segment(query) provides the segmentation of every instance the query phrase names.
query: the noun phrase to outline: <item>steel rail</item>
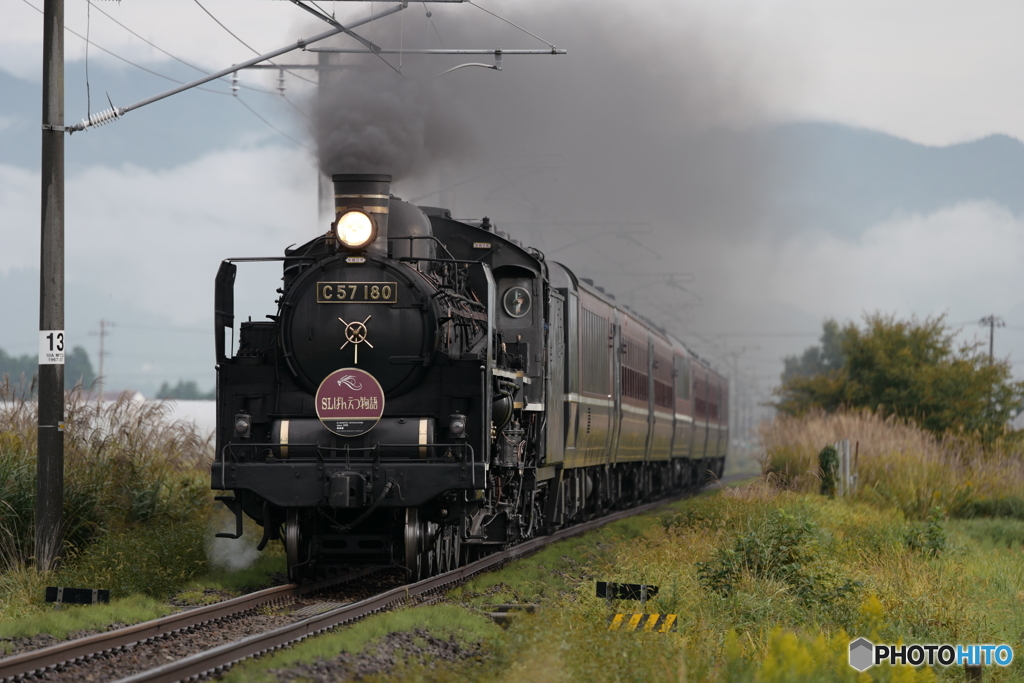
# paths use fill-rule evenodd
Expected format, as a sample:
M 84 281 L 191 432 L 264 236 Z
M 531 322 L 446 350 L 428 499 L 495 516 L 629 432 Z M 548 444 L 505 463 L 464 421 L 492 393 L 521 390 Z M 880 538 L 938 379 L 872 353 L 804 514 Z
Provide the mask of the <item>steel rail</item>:
M 230 643 L 121 679 L 116 683 L 170 683 L 205 676 L 221 671 L 242 660 L 287 646 L 336 627 L 388 609 L 411 598 L 438 590 L 496 566 L 529 554 L 547 545 L 585 533 L 612 522 L 649 511 L 686 497 L 689 492 L 618 512 L 563 529 L 550 535 L 533 539 L 502 552 L 492 554 L 457 569 L 408 585 L 398 587 L 360 601 L 284 626 Z
M 360 569 L 340 576 L 304 585 L 290 584 L 267 589 L 254 593 L 108 632 L 64 642 L 51 646 L 0 659 L 0 681 L 13 681 L 30 676 L 39 671 L 52 670 L 57 667 L 176 632 L 195 626 L 223 619 L 266 605 L 280 602 L 357 578 L 378 570 L 378 567 Z
M 688 492 L 584 522 L 487 556 L 467 565 L 411 585 L 401 586 L 363 600 L 260 634 L 252 636 L 122 679 L 121 683 L 145 681 L 178 681 L 224 669 L 239 661 L 283 646 L 386 609 L 406 600 L 459 582 L 498 565 L 532 553 L 546 545 L 582 534 L 612 522 L 652 510 L 692 494 Z M 266 605 L 276 603 L 333 586 L 378 571 L 381 567 L 367 567 L 337 577 L 308 584 L 279 586 L 229 600 L 156 619 L 113 631 L 64 642 L 56 645 L 0 659 L 0 681 L 16 681 L 180 631 L 230 617 Z M 730 483 L 732 477 L 719 483 Z

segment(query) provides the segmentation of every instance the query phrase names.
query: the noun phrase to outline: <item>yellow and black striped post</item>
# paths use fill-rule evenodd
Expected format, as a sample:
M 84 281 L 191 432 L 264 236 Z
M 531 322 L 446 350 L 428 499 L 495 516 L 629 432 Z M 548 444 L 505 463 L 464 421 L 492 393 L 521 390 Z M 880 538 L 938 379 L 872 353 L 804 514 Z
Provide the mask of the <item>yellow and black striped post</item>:
M 625 614 L 619 613 L 610 618 L 609 631 L 638 631 L 664 633 L 676 630 L 677 614 Z

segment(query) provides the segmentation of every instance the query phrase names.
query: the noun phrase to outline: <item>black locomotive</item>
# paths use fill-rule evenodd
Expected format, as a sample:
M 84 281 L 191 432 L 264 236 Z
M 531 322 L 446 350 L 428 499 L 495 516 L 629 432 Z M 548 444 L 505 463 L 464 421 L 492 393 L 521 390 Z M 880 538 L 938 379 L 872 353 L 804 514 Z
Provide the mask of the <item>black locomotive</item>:
M 237 262 L 265 258 L 224 260 L 216 277 L 217 456 L 212 468 L 212 488 L 234 493 L 220 497 L 236 515 L 239 535 L 244 513 L 264 528 L 260 550 L 271 540 L 283 540 L 291 579 L 307 579 L 357 565 L 402 565 L 412 581 L 452 568 L 479 555 L 591 517 L 701 484 L 709 474 L 722 475 L 728 437 L 727 382 L 675 339 L 623 307 L 589 281 L 500 233 L 488 221 L 455 221 L 445 209 L 413 206 L 391 195 L 389 175 L 335 175 L 336 219 L 330 232 L 276 257 L 284 267 L 277 312 L 264 321 L 240 322 L 237 350 L 226 344 L 234 325 L 233 289 Z

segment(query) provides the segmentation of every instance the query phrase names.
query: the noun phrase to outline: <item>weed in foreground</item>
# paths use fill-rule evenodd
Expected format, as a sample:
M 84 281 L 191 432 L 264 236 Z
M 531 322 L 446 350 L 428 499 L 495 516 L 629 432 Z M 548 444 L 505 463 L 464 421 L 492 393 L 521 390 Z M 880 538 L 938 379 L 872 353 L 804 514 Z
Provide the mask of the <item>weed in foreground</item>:
M 780 417 L 761 426 L 761 435 L 774 481 L 785 489 L 810 493 L 822 486 L 822 471 L 817 458 L 823 447 L 842 439 L 849 439 L 857 452 L 858 485 L 854 497 L 881 507 L 898 509 L 909 519 L 926 520 L 936 506 L 955 518 L 992 517 L 1013 517 L 1024 520 L 1024 453 L 1019 439 L 1008 438 L 989 443 L 958 435 L 949 435 L 940 439 L 911 423 L 891 417 L 883 418 L 868 411 L 833 413 L 814 413 L 800 418 Z
M 211 456 L 211 446 L 190 423 L 168 421 L 167 403 L 133 402 L 126 393 L 114 402 L 99 403 L 79 388 L 66 393 L 65 469 L 63 523 L 63 542 L 71 549 L 83 550 L 94 539 L 108 531 L 156 519 L 185 520 L 208 508 L 209 495 L 202 473 Z M 6 380 L 0 384 L 0 544 L 5 562 L 0 571 L 29 564 L 34 554 L 34 510 L 36 478 L 36 406 Z

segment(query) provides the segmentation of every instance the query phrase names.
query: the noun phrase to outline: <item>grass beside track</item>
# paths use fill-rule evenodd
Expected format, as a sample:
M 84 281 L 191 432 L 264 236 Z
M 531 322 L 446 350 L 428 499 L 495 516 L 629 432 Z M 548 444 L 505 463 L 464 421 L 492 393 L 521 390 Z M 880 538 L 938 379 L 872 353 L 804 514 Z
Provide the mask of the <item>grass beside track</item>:
M 420 628 L 482 648 L 483 656 L 454 663 L 409 656 L 396 668 L 362 680 L 452 681 L 691 681 L 784 683 L 802 681 L 889 682 L 963 681 L 963 668 L 876 667 L 860 675 L 846 664 L 849 641 L 862 635 L 877 643 L 1017 643 L 1024 630 L 1024 522 L 1016 520 L 933 520 L 930 525 L 906 520 L 902 514 L 861 503 L 783 491 L 758 483 L 723 494 L 706 495 L 671 505 L 656 514 L 620 521 L 593 533 L 548 547 L 535 555 L 479 577 L 448 593 L 449 603 L 375 616 L 279 654 L 237 666 L 226 680 L 272 680 L 295 662 L 322 660 L 368 648 L 390 631 Z M 612 604 L 595 596 L 594 580 L 653 583 L 661 588 L 645 612 L 678 614 L 678 632 L 666 634 L 608 632 L 610 614 L 639 612 L 638 603 L 621 600 Z M 542 607 L 535 615 L 519 615 L 506 631 L 480 621 L 487 606 L 510 602 L 537 602 Z M 1024 670 L 1019 658 L 1007 669 L 992 667 L 984 673 L 986 682 L 1021 680 Z
M 906 424 L 860 414 L 777 421 L 763 433 L 773 472 L 747 486 L 676 503 L 657 513 L 617 522 L 583 537 L 568 540 L 451 591 L 448 603 L 375 616 L 285 652 L 244 665 L 231 674 L 234 680 L 271 680 L 298 662 L 363 652 L 395 634 L 425 629 L 433 636 L 454 639 L 475 655 L 456 660 L 432 658 L 430 648 L 414 648 L 391 667 L 363 677 L 367 680 L 687 681 L 784 683 L 790 681 L 963 681 L 963 668 L 876 667 L 860 675 L 845 664 L 848 642 L 861 635 L 877 643 L 1019 643 L 1024 630 L 1024 460 L 1013 448 L 981 450 L 961 440 L 938 441 Z M 162 616 L 171 597 L 196 605 L 268 585 L 273 574 L 284 570 L 279 544 L 273 544 L 246 572 L 215 569 L 217 559 L 235 560 L 255 539 L 210 546 L 214 530 L 226 529 L 203 486 L 201 458 L 185 468 L 152 450 L 133 451 L 135 441 L 120 442 L 108 426 L 118 419 L 129 425 L 147 421 L 123 405 L 118 413 L 82 417 L 69 461 L 78 469 L 72 483 L 76 535 L 61 570 L 39 574 L 31 566 L 27 495 L 34 490 L 32 415 L 0 407 L 0 547 L 0 625 L 0 639 L 46 633 L 59 636 Z M 635 602 L 608 603 L 594 597 L 594 580 L 658 584 L 660 591 L 645 611 L 679 614 L 678 631 L 670 634 L 607 632 L 609 614 L 638 610 Z M 843 437 L 860 443 L 860 485 L 854 497 L 829 500 L 817 494 L 816 451 Z M 111 606 L 52 609 L 42 598 L 45 585 L 114 588 Z M 512 602 L 540 603 L 536 615 L 520 615 L 506 631 L 495 627 L 483 613 L 489 605 Z M 1024 680 L 1024 650 L 1009 669 L 993 667 L 985 672 L 986 682 Z M 171 430 L 153 432 L 172 453 L 193 442 Z M 150 484 L 147 495 L 131 497 L 134 485 Z M 119 500 L 131 502 L 122 509 L 107 509 Z
M 252 661 L 237 669 L 230 680 L 257 680 L 273 667 L 276 678 L 291 680 L 287 663 L 333 658 L 339 652 L 377 652 L 383 637 L 367 641 L 366 634 L 422 626 L 463 639 L 467 651 L 482 653 L 459 661 L 439 660 L 418 649 L 399 655 L 397 664 L 360 679 L 372 681 L 706 681 L 714 683 L 893 682 L 964 681 L 964 667 L 878 666 L 859 674 L 847 664 L 849 642 L 862 635 L 875 643 L 1009 644 L 1019 650 L 1011 667 L 986 667 L 983 680 L 990 683 L 1024 680 L 1024 518 L 1014 502 L 1024 496 L 1024 459 L 1009 440 L 1005 448 L 984 450 L 961 440 L 938 441 L 910 425 L 861 414 L 778 421 L 764 435 L 774 471 L 744 486 L 675 503 L 656 513 L 617 522 L 585 536 L 565 541 L 450 591 L 448 604 L 417 609 L 406 627 L 389 615 L 379 615 L 272 659 Z M 595 597 L 595 580 L 655 584 L 661 588 L 645 612 L 678 614 L 678 631 L 668 634 L 611 632 L 606 629 L 611 614 L 640 612 L 638 602 L 609 602 Z M 850 498 L 830 498 L 817 494 L 816 450 L 843 437 L 860 442 L 860 489 Z M 514 602 L 540 603 L 538 613 L 518 615 L 507 630 L 449 629 L 451 625 L 482 617 L 488 606 Z
M 215 539 L 215 532 L 234 528 L 233 517 L 213 498 L 208 479 L 212 445 L 189 423 L 170 421 L 167 403 L 135 403 L 126 395 L 114 402 L 96 403 L 78 389 L 67 394 L 62 562 L 58 570 L 39 572 L 35 566 L 34 529 L 37 423 L 34 401 L 28 400 L 26 389 L 0 380 L 0 639 L 47 634 L 62 638 L 81 631 L 104 630 L 112 624 L 131 624 L 165 615 L 181 604 L 205 604 L 273 584 L 273 574 L 285 572 L 283 555 L 277 543 L 261 554 L 254 551 L 260 529 L 249 523 L 244 540 Z M 109 589 L 112 603 L 103 606 L 65 607 L 59 611 L 44 602 L 45 586 Z

